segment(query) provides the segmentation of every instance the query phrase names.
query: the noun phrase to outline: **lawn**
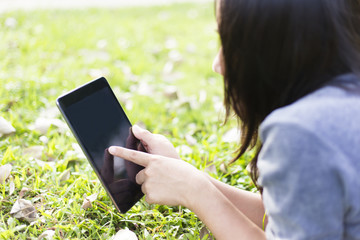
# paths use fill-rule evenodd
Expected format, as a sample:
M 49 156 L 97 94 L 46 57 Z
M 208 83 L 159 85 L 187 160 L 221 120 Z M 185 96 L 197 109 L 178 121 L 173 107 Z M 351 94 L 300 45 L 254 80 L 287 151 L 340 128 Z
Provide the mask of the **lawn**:
M 211 71 L 211 63 L 219 47 L 213 4 L 180 4 L 168 6 L 127 8 L 112 10 L 99 9 L 79 10 L 45 10 L 29 12 L 0 13 L 0 100 L 1 118 L 14 127 L 16 132 L 0 136 L 0 177 L 5 174 L 5 179 L 0 184 L 0 239 L 38 239 L 41 234 L 48 233 L 48 239 L 109 239 L 122 229 L 128 229 L 136 234 L 139 239 L 206 239 L 206 229 L 200 220 L 187 208 L 149 205 L 142 199 L 127 214 L 119 214 L 114 207 L 55 107 L 55 100 L 59 95 L 100 76 L 107 78 L 128 115 L 132 123 L 136 123 L 154 132 L 163 134 L 171 140 L 184 160 L 207 172 L 214 177 L 229 184 L 254 191 L 245 169 L 248 159 L 241 159 L 231 166 L 227 164 L 232 158 L 237 147 L 236 133 L 234 137 L 235 119 L 223 125 L 224 110 L 222 106 L 223 90 L 222 78 Z M 34 214 L 22 217 L 12 211 L 20 198 L 36 209 Z

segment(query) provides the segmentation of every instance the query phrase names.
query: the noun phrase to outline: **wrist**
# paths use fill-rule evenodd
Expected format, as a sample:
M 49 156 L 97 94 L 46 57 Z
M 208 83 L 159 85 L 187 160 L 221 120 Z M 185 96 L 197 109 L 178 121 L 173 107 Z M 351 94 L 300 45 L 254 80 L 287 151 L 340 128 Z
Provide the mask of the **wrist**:
M 192 210 L 196 209 L 201 202 L 202 202 L 204 198 L 205 200 L 209 192 L 213 191 L 215 187 L 214 186 L 211 182 L 211 178 L 206 174 L 205 174 L 199 170 L 197 170 L 198 175 L 197 173 L 189 182 L 189 190 L 185 196 L 184 206 Z

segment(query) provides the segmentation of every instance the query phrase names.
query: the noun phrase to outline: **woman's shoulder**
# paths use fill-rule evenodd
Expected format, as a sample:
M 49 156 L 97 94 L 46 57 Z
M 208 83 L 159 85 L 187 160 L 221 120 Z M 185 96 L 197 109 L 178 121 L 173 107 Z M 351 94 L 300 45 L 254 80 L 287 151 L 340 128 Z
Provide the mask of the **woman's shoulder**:
M 302 141 L 306 135 L 307 142 L 302 142 L 298 144 L 306 144 L 310 141 L 320 141 L 328 146 L 330 146 L 335 150 L 344 153 L 351 159 L 360 157 L 360 149 L 353 146 L 359 146 L 360 140 L 360 80 L 354 75 L 345 75 L 337 78 L 332 81 L 327 85 L 289 105 L 274 111 L 263 121 L 260 127 L 260 139 L 265 143 L 267 139 L 280 137 L 289 139 L 289 141 L 293 141 L 296 136 L 305 136 L 295 141 Z
M 358 222 L 360 218 L 360 195 L 358 190 L 360 186 L 358 175 L 360 168 L 360 150 L 357 146 L 360 142 L 360 88 L 355 79 L 348 81 L 349 76 L 341 78 L 349 82 L 340 83 L 340 78 L 290 105 L 275 111 L 268 116 L 262 124 L 260 130 L 261 139 L 263 143 L 258 162 L 259 176 L 259 184 L 264 187 L 263 199 L 270 219 L 267 229 L 268 234 L 280 232 L 293 236 L 297 234 L 312 234 L 321 236 L 323 233 L 335 235 L 342 231 L 351 232 L 357 227 L 347 223 Z M 338 229 L 344 226 L 344 230 Z M 282 231 L 288 229 L 288 233 Z
M 291 125 L 315 133 L 320 136 L 329 138 L 334 137 L 336 138 L 338 134 L 342 135 L 348 133 L 352 135 L 357 132 L 360 137 L 360 80 L 355 74 L 346 74 L 338 77 L 325 86 L 309 94 L 289 105 L 278 109 L 272 112 L 262 123 L 260 127 L 260 133 L 269 127 L 281 125 Z

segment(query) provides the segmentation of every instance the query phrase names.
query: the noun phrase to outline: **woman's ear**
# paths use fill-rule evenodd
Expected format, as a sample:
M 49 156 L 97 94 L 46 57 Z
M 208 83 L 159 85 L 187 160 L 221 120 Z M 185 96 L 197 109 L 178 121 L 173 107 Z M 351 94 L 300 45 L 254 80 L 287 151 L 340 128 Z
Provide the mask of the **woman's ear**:
M 222 60 L 223 59 L 222 56 L 222 49 L 220 49 L 218 53 L 214 59 L 212 67 L 213 71 L 221 75 L 225 74 L 223 73 Z

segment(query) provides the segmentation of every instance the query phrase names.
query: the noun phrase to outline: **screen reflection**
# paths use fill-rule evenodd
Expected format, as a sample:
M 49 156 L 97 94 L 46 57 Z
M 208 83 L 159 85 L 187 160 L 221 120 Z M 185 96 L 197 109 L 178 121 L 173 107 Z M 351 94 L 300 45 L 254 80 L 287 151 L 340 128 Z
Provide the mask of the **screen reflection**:
M 114 156 L 109 153 L 107 148 L 104 153 L 103 167 L 100 172 L 103 179 L 108 187 L 111 194 L 114 200 L 118 206 L 121 212 L 125 212 L 131 208 L 135 202 L 137 202 L 143 195 L 141 191 L 141 186 L 136 183 L 136 175 L 143 167 L 123 159 Z M 146 152 L 145 148 L 143 146 L 139 140 L 134 136 L 130 126 L 129 130 L 129 134 L 126 140 L 125 147 L 131 149 Z M 123 163 L 125 168 L 122 173 L 120 178 L 115 176 L 115 170 L 116 162 Z M 122 175 L 126 173 L 126 176 Z
M 139 140 L 134 137 L 131 130 L 131 125 L 129 121 L 107 82 L 103 77 L 82 87 L 59 99 L 62 111 L 84 151 L 89 161 L 101 179 L 115 204 L 123 214 L 133 206 L 142 196 L 141 187 L 136 184 L 135 177 L 137 173 L 142 167 L 109 154 L 107 148 L 111 146 L 118 146 L 125 147 L 136 150 L 145 151 Z

